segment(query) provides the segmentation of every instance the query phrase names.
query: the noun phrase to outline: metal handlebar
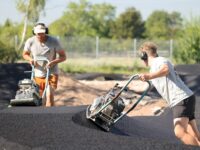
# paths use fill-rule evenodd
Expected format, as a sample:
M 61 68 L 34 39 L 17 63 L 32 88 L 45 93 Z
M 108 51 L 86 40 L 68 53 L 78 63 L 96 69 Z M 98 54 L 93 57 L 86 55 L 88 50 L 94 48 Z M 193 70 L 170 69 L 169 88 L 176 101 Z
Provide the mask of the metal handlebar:
M 36 56 L 38 57 L 34 58 L 34 61 L 47 61 L 45 62 L 49 63 L 49 61 L 46 57 L 42 56 Z
M 142 94 L 140 97 L 129 110 L 122 115 L 113 122 L 115 123 L 119 120 L 125 115 L 127 114 L 134 109 L 143 98 L 145 96 L 149 90 L 151 86 L 151 85 L 150 81 L 144 81 L 148 83 L 148 87 L 146 89 Z M 139 75 L 135 74 L 137 75 L 133 75 L 129 80 L 125 86 L 121 89 L 119 93 L 113 100 L 117 99 L 117 98 L 129 84 L 132 80 L 136 80 L 139 79 Z
M 48 82 L 50 72 L 50 68 L 46 68 L 47 70 L 45 81 L 45 88 L 43 94 L 42 93 L 42 97 L 43 99 L 46 93 L 46 90 L 49 83 Z M 38 62 L 39 61 L 43 61 L 49 63 L 49 61 L 46 57 L 42 56 L 36 56 L 38 57 L 34 58 L 34 61 Z M 32 72 L 31 76 L 31 80 L 33 80 L 34 76 L 34 69 L 35 69 L 34 65 L 31 65 L 32 69 L 32 71 L 30 72 Z
M 132 76 L 131 77 L 128 81 L 124 86 L 125 87 L 121 88 L 120 92 L 118 93 L 116 97 L 118 97 L 127 87 L 133 80 L 138 80 L 139 79 L 139 75 L 137 74 Z M 149 90 L 151 85 L 149 81 L 144 81 L 148 83 L 148 88 L 145 90 L 148 91 Z M 145 94 L 146 94 L 146 93 L 145 92 Z

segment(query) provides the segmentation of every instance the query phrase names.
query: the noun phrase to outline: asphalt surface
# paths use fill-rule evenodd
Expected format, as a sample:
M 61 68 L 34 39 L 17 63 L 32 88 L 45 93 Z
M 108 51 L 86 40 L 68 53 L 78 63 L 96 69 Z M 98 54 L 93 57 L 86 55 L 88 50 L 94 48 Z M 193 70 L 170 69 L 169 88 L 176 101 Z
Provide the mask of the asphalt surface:
M 14 97 L 17 86 L 18 80 L 22 79 L 25 77 L 30 77 L 30 75 L 24 75 L 23 71 L 29 69 L 29 65 L 25 64 L 10 64 L 6 65 L 0 65 L 0 98 L 1 96 L 0 105 L 0 150 L 66 150 L 78 150 L 83 149 L 90 150 L 109 150 L 113 149 L 118 150 L 128 150 L 132 149 L 143 150 L 178 150 L 199 149 L 199 147 L 182 145 L 175 137 L 173 131 L 172 117 L 171 110 L 167 109 L 161 116 L 156 116 L 124 117 L 121 121 L 117 122 L 110 132 L 103 131 L 91 122 L 85 118 L 85 111 L 87 106 L 71 107 L 64 107 L 66 106 L 49 108 L 37 107 L 15 107 L 7 108 L 10 99 Z M 191 66 L 189 67 L 190 71 L 186 71 L 187 66 L 183 65 L 184 66 L 177 66 L 177 70 L 178 72 L 186 83 L 196 94 L 197 102 L 196 106 L 197 110 L 196 114 L 198 127 L 200 127 L 200 103 L 199 90 L 200 80 L 199 76 L 200 72 L 200 65 Z M 191 71 L 195 69 L 194 73 Z

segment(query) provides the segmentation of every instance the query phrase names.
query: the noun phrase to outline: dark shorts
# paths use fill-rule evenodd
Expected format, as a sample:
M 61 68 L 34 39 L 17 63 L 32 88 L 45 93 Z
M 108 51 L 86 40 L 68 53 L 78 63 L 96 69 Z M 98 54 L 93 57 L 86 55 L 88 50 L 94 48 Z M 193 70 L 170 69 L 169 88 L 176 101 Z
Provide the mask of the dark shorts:
M 193 95 L 188 98 L 180 102 L 172 108 L 173 113 L 173 117 L 176 118 L 186 117 L 189 118 L 189 121 L 193 120 L 194 118 L 195 120 L 195 106 L 196 100 L 194 95 Z

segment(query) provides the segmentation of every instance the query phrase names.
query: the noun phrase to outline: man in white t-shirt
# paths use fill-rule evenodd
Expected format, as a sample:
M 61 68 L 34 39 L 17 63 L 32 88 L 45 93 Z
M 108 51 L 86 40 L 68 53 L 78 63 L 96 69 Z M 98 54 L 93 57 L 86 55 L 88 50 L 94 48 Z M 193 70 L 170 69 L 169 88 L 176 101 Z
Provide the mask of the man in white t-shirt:
M 54 92 L 57 87 L 58 77 L 58 68 L 57 64 L 66 60 L 66 55 L 59 41 L 55 38 L 49 35 L 48 34 L 48 29 L 45 25 L 44 23 L 38 23 L 33 27 L 33 32 L 34 36 L 30 37 L 26 42 L 24 47 L 23 56 L 24 59 L 30 62 L 30 64 L 35 66 L 34 74 L 34 78 L 35 82 L 39 85 L 40 89 L 40 93 L 41 97 L 43 92 L 45 88 L 45 84 L 46 68 L 50 68 L 49 85 L 46 90 L 46 101 L 44 105 L 47 107 L 54 106 Z M 41 56 L 47 59 L 48 59 L 49 63 L 45 64 L 46 63 L 41 63 L 41 64 L 36 62 L 37 57 L 41 57 Z
M 153 85 L 157 90 L 162 97 L 167 101 L 168 105 L 172 108 L 174 120 L 174 132 L 177 138 L 181 140 L 184 144 L 200 146 L 200 134 L 196 123 L 195 116 L 195 98 L 194 94 L 184 83 L 176 73 L 174 69 L 174 67 L 170 61 L 163 57 L 159 57 L 157 53 L 157 46 L 152 42 L 147 42 L 143 43 L 140 49 L 141 55 L 141 59 L 145 62 L 146 66 L 150 66 L 150 72 L 148 73 L 144 73 L 139 75 L 141 80 L 144 81 L 150 80 Z

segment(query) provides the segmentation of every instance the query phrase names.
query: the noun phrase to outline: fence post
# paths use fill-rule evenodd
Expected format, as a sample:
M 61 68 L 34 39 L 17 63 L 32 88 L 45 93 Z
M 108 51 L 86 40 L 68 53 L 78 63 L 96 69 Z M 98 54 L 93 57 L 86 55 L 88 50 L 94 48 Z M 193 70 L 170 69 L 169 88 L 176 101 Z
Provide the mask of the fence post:
M 98 58 L 99 54 L 99 38 L 100 37 L 96 36 L 96 58 Z
M 60 40 L 60 36 L 56 36 L 57 39 Z
M 134 37 L 134 42 L 133 40 L 134 46 L 133 44 L 134 48 L 133 51 L 134 57 L 136 57 L 137 47 L 137 41 Z
M 173 56 L 173 39 L 171 39 L 170 42 L 170 60 L 172 60 Z
M 14 37 L 14 44 L 15 50 L 17 50 L 18 40 L 18 36 L 16 34 Z

